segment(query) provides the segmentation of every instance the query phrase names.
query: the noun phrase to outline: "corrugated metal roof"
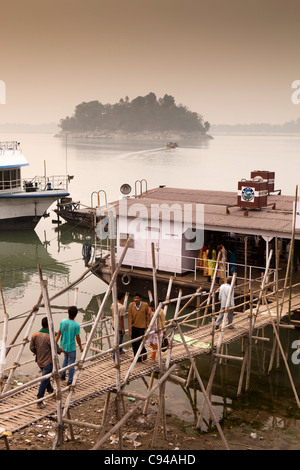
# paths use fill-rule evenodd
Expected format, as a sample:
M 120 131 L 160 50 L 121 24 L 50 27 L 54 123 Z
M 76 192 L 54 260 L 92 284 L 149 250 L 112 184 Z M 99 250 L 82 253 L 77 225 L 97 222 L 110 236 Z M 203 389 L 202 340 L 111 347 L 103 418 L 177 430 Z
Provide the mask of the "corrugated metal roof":
M 261 209 L 247 210 L 237 206 L 237 192 L 213 191 L 160 187 L 150 190 L 138 197 L 122 200 L 123 208 L 127 207 L 127 216 L 132 217 L 145 216 L 150 219 L 156 212 L 152 210 L 156 206 L 161 208 L 165 205 L 167 211 L 158 213 L 160 219 L 168 218 L 169 220 L 190 222 L 194 226 L 201 221 L 200 211 L 204 210 L 204 229 L 209 230 L 241 233 L 248 234 L 276 236 L 286 238 L 291 238 L 293 218 L 294 197 L 290 196 L 278 195 L 268 195 L 268 206 Z M 111 204 L 115 206 L 116 215 L 120 215 L 120 200 Z M 300 230 L 296 230 L 295 237 L 300 239 Z M 141 212 L 137 213 L 140 206 Z M 122 215 L 125 215 L 123 210 Z

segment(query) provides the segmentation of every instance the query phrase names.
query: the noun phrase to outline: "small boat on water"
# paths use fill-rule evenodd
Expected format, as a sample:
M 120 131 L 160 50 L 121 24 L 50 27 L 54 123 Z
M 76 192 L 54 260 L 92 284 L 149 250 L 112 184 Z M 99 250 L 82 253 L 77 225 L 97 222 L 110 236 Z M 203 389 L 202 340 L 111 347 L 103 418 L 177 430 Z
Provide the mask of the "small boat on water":
M 30 179 L 25 180 L 21 179 L 21 168 L 29 165 L 20 148 L 20 143 L 13 141 L 2 141 L 0 144 L 0 231 L 17 230 L 33 230 L 41 218 L 48 216 L 47 211 L 50 206 L 56 201 L 63 197 L 69 196 L 68 187 L 68 176 L 36 176 Z
M 58 223 L 60 218 L 64 219 L 68 223 L 74 226 L 79 227 L 84 227 L 90 229 L 94 229 L 101 218 L 97 214 L 98 209 L 101 205 L 101 196 L 104 197 L 104 203 L 106 208 L 107 204 L 107 197 L 105 191 L 100 190 L 98 191 L 93 191 L 91 195 L 91 206 L 87 206 L 83 204 L 78 201 L 74 201 L 69 197 L 64 197 L 57 203 L 57 207 L 54 211 L 58 217 Z M 97 198 L 96 207 L 94 204 L 94 199 L 95 195 Z
M 176 142 L 168 142 L 167 145 L 167 149 L 173 149 L 178 148 L 178 143 Z
M 99 217 L 96 217 L 96 208 L 90 207 L 83 205 L 79 202 L 75 201 L 68 197 L 60 199 L 57 204 L 57 208 L 53 210 L 57 215 L 59 220 L 60 218 L 64 219 L 68 223 L 77 227 L 85 227 L 91 229 L 95 227 L 96 223 L 98 223 L 100 219 Z

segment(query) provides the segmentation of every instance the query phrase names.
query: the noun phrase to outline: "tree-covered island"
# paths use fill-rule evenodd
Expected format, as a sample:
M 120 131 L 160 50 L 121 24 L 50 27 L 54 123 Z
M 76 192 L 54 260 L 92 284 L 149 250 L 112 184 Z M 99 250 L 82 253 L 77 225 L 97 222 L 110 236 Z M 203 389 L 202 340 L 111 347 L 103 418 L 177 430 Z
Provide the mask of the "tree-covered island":
M 120 99 L 118 103 L 112 104 L 103 104 L 98 101 L 83 102 L 75 107 L 73 116 L 61 119 L 59 125 L 62 134 L 66 133 L 75 134 L 83 134 L 93 136 L 111 136 L 114 134 L 130 135 L 147 134 L 156 134 L 162 137 L 178 134 L 179 136 L 191 134 L 195 137 L 208 137 L 207 133 L 210 127 L 209 122 L 205 121 L 201 115 L 195 112 L 191 112 L 186 106 L 176 104 L 173 96 L 165 94 L 163 98 L 157 98 L 153 91 L 145 96 L 138 96 L 130 101 L 128 97 L 124 99 Z

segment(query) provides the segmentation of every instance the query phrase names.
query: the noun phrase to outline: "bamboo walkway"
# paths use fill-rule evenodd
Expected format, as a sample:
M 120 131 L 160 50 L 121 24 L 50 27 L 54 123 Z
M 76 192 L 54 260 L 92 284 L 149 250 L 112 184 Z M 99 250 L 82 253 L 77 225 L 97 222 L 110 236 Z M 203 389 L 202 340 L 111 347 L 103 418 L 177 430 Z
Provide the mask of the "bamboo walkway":
M 36 399 L 39 384 L 25 389 L 10 397 L 2 398 L 0 402 L 0 426 L 12 433 L 17 431 L 57 412 L 56 402 L 53 398 L 46 400 L 46 407 L 42 409 L 37 408 L 36 404 L 24 406 Z M 71 407 L 75 406 L 87 400 L 116 389 L 116 371 L 110 352 L 100 359 L 96 359 L 82 369 L 72 396 Z M 185 332 L 187 343 L 191 343 L 189 349 L 193 358 L 211 353 L 212 327 L 211 322 L 205 325 Z M 249 331 L 249 312 L 234 314 L 234 329 L 226 329 L 222 341 L 222 345 L 226 345 L 247 335 Z M 153 372 L 159 372 L 159 364 L 149 358 L 142 363 L 137 363 L 129 379 L 130 382 Z M 170 365 L 190 359 L 182 342 L 173 339 Z M 124 378 L 134 357 L 130 347 L 122 357 L 122 361 L 120 365 L 121 385 L 125 385 Z M 271 320 L 266 307 L 260 306 L 261 311 L 266 312 L 258 316 L 254 327 L 259 330 L 271 324 Z M 270 309 L 276 319 L 275 305 L 270 304 Z M 220 334 L 220 329 L 214 333 L 216 343 Z M 67 396 L 70 387 L 66 387 L 62 397 Z M 166 358 L 167 352 L 163 352 L 161 357 Z
M 267 261 L 265 272 L 259 290 L 254 292 L 254 285 L 250 286 L 247 294 L 246 287 L 240 303 L 236 307 L 232 329 L 227 323 L 230 309 L 230 300 L 234 290 L 237 273 L 233 275 L 220 329 L 215 328 L 215 321 L 218 311 L 215 310 L 217 261 L 211 287 L 206 300 L 200 305 L 198 301 L 201 297 L 201 286 L 194 294 L 183 296 L 181 289 L 177 298 L 170 299 L 173 278 L 170 278 L 165 302 L 158 302 L 154 244 L 152 244 L 153 272 L 153 295 L 155 302 L 155 312 L 145 333 L 135 357 L 130 346 L 135 339 L 123 344 L 127 352 L 119 357 L 118 328 L 115 328 L 113 346 L 108 342 L 109 349 L 102 351 L 93 346 L 93 342 L 99 340 L 96 336 L 98 326 L 107 327 L 104 309 L 112 293 L 114 309 L 114 324 L 118 325 L 117 294 L 116 280 L 131 240 L 129 236 L 118 265 L 115 264 L 113 239 L 111 241 L 112 277 L 95 319 L 81 355 L 75 365 L 75 372 L 72 385 L 68 386 L 59 378 L 60 369 L 55 344 L 55 334 L 50 301 L 61 293 L 49 299 L 46 280 L 43 279 L 41 267 L 38 266 L 41 285 L 41 294 L 37 305 L 32 309 L 19 333 L 29 320 L 27 331 L 22 343 L 15 345 L 20 347 L 16 363 L 17 367 L 24 348 L 28 342 L 30 331 L 34 318 L 42 301 L 47 313 L 52 354 L 53 370 L 51 375 L 55 392 L 43 398 L 47 406 L 41 409 L 37 407 L 37 393 L 41 377 L 13 389 L 9 387 L 14 368 L 5 383 L 3 379 L 4 365 L 0 363 L 0 379 L 2 387 L 0 398 L 0 438 L 3 431 L 14 433 L 44 418 L 52 416 L 57 422 L 57 431 L 53 443 L 53 450 L 58 445 L 64 446 L 64 424 L 90 426 L 91 424 L 71 420 L 69 410 L 82 402 L 106 393 L 106 404 L 109 404 L 110 392 L 117 394 L 114 404 L 117 421 L 116 425 L 106 432 L 112 411 L 112 405 L 109 413 L 105 410 L 102 426 L 92 425 L 100 431 L 99 441 L 94 445 L 93 450 L 99 449 L 107 438 L 115 432 L 119 432 L 120 448 L 122 450 L 122 426 L 133 412 L 145 401 L 145 407 L 150 396 L 159 389 L 159 406 L 154 428 L 152 445 L 154 445 L 161 419 L 164 438 L 166 439 L 165 389 L 167 378 L 171 376 L 177 364 L 187 360 L 190 364 L 189 378 L 183 382 L 188 386 L 192 371 L 204 397 L 197 425 L 200 421 L 204 406 L 206 405 L 222 439 L 225 449 L 229 448 L 213 408 L 210 398 L 217 365 L 221 359 L 241 361 L 241 371 L 238 392 L 240 392 L 244 375 L 246 375 L 245 391 L 249 389 L 249 382 L 251 363 L 252 339 L 268 340 L 257 334 L 269 325 L 273 327 L 273 351 L 280 349 L 299 408 L 300 403 L 280 340 L 279 333 L 280 327 L 295 328 L 291 325 L 281 325 L 280 320 L 285 313 L 297 310 L 300 305 L 300 294 L 287 292 L 289 265 L 287 269 L 283 288 L 279 289 L 277 265 L 275 283 L 269 281 L 269 273 L 272 250 Z M 164 353 L 158 342 L 157 362 L 149 358 L 141 363 L 136 360 L 153 328 L 158 332 L 158 315 L 163 307 L 166 313 L 168 307 L 173 301 L 176 305 L 175 312 L 166 324 L 169 347 Z M 145 397 L 137 396 L 137 403 L 122 417 L 121 406 L 123 396 L 134 395 L 124 390 L 128 383 L 151 374 L 149 387 Z M 212 358 L 210 376 L 205 389 L 194 359 L 209 354 Z M 248 342 L 242 357 L 228 355 L 228 345 L 242 338 L 246 338 Z M 8 317 L 3 300 L 5 322 L 3 330 L 3 343 L 7 344 Z M 197 300 L 197 306 L 192 312 L 181 314 L 187 307 L 192 305 Z M 17 337 L 6 348 L 8 355 Z M 157 384 L 153 384 L 154 373 L 158 374 Z M 112 359 L 112 351 L 116 352 L 116 365 Z M 275 293 L 275 301 L 271 300 Z

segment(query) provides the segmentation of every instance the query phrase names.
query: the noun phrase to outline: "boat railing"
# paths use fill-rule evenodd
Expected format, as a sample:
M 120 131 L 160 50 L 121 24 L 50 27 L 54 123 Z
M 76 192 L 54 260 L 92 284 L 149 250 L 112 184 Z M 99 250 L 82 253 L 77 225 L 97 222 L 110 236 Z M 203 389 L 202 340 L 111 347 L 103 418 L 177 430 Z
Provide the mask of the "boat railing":
M 55 175 L 53 176 L 36 176 L 31 179 L 23 180 L 23 188 L 28 191 L 31 186 L 37 191 L 57 190 L 62 189 L 67 189 L 68 185 L 68 177 L 65 175 Z
M 192 275 L 194 281 L 199 280 L 199 275 L 208 279 L 213 277 L 216 261 L 212 262 L 210 270 L 206 259 L 202 259 L 198 257 L 193 257 L 163 253 L 160 251 L 156 251 L 156 269 L 160 272 L 166 272 L 175 278 L 179 275 Z M 261 273 L 265 271 L 265 266 L 259 266 L 247 265 L 226 261 L 225 263 L 221 262 L 218 265 L 217 277 L 225 279 L 236 271 L 236 278 L 242 282 L 249 284 L 249 291 L 253 282 L 261 279 Z M 124 258 L 123 265 L 128 267 L 132 271 L 135 269 L 142 269 L 146 268 L 151 269 L 152 265 L 152 255 L 151 251 L 134 250 L 133 252 Z M 96 248 L 102 252 L 109 253 L 110 249 L 109 244 L 102 245 L 101 243 L 98 243 Z M 275 287 L 275 269 L 269 268 L 269 278 L 273 283 Z M 106 257 L 107 263 L 109 263 L 109 257 Z
M 17 150 L 20 144 L 19 142 L 15 141 L 0 141 L 0 152 L 6 150 Z
M 59 175 L 55 176 L 36 176 L 32 178 L 20 179 L 21 178 L 5 180 L 0 181 L 0 194 L 9 192 L 11 194 L 19 192 L 35 192 L 55 190 L 59 190 L 61 189 L 66 190 L 68 187 L 68 176 Z

